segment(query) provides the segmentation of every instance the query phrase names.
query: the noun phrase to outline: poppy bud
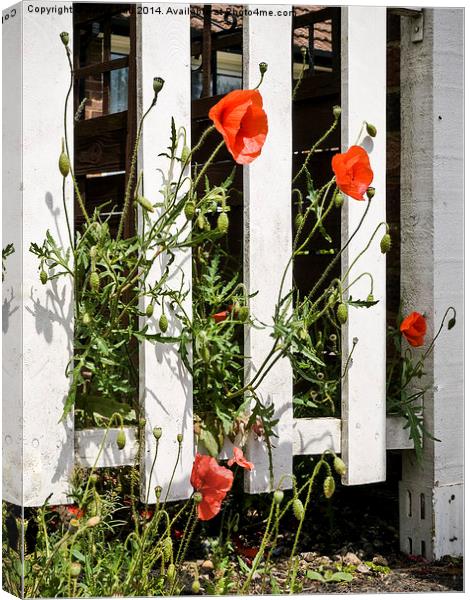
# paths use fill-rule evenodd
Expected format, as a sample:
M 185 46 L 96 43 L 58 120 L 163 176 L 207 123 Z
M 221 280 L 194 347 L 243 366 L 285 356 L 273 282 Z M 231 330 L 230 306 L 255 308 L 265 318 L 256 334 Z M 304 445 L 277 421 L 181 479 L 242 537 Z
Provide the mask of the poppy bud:
M 193 594 L 198 594 L 200 591 L 200 584 L 198 579 L 195 579 L 192 583 L 191 589 Z
M 226 212 L 223 212 L 219 214 L 217 222 L 217 229 L 222 233 L 227 233 L 229 225 L 229 220 L 228 216 Z
M 284 496 L 284 492 L 281 490 L 276 490 L 274 493 L 274 500 L 277 505 L 279 505 L 282 503 Z
M 298 229 L 299 229 L 302 223 L 303 219 L 303 214 L 300 212 L 298 212 L 295 217 L 295 222 L 294 220 L 295 228 Z
M 70 575 L 73 579 L 79 576 L 81 572 L 81 564 L 78 562 L 75 562 L 71 563 L 69 569 Z
M 117 435 L 116 440 L 117 445 L 119 450 L 123 450 L 126 444 L 126 437 L 125 433 L 123 429 L 120 429 L 120 430 Z
M 150 212 L 154 212 L 154 208 L 151 202 L 146 198 L 144 196 L 138 195 L 136 200 L 146 211 Z
M 268 68 L 268 66 L 266 62 L 262 62 L 260 63 L 259 64 L 259 70 L 261 75 L 264 75 L 266 72 Z
M 90 482 L 94 485 L 99 481 L 99 477 L 96 473 L 92 473 L 89 478 Z
M 337 308 L 336 314 L 337 314 L 338 321 L 342 324 L 346 323 L 348 315 L 348 310 L 346 304 L 342 303 L 340 303 Z
M 87 520 L 86 525 L 88 527 L 94 527 L 98 525 L 100 523 L 101 519 L 99 515 L 95 515 Z
M 336 207 L 337 208 L 341 208 L 344 202 L 344 197 L 341 191 L 337 190 L 334 197 L 334 203 Z
M 375 301 L 374 296 L 372 293 L 367 296 L 367 302 L 373 302 Z
M 165 314 L 163 314 L 160 316 L 159 323 L 159 327 L 161 332 L 164 333 L 167 331 L 168 327 L 168 320 Z
M 194 201 L 190 200 L 185 205 L 184 209 L 184 213 L 187 219 L 187 220 L 191 220 L 194 216 L 195 212 L 195 205 Z
M 370 186 L 371 187 L 368 187 L 366 191 L 366 196 L 367 194 L 368 199 L 372 199 L 375 195 L 375 188 Z
M 241 322 L 245 323 L 249 316 L 249 310 L 247 306 L 241 306 L 238 312 L 238 318 Z
M 64 45 L 64 46 L 68 46 L 69 42 L 69 33 L 64 31 L 65 32 L 61 32 L 60 35 L 61 40 Z
M 191 154 L 191 151 L 189 147 L 185 144 L 182 151 L 181 156 L 181 161 L 185 164 L 188 160 Z
M 156 486 L 154 490 L 157 501 L 160 497 L 162 492 L 162 487 L 160 486 Z
M 41 270 L 40 275 L 40 280 L 43 285 L 45 285 L 46 284 L 48 280 L 48 276 L 46 272 L 43 270 Z
M 91 515 L 91 519 L 99 515 L 101 511 L 101 502 L 100 498 L 97 493 L 96 494 L 95 498 L 91 501 L 87 508 L 87 513 Z M 92 525 L 88 525 L 88 521 L 87 523 L 88 526 L 94 526 Z
M 90 287 L 93 292 L 97 293 L 99 290 L 100 286 L 100 282 L 98 273 L 94 270 L 90 275 Z
M 342 459 L 337 456 L 336 455 L 333 462 L 333 466 L 335 470 L 340 476 L 344 476 L 346 473 L 347 469 L 345 464 Z
M 173 550 L 173 545 L 171 537 L 167 537 L 163 542 L 163 554 L 165 561 L 169 561 L 171 559 Z
M 154 305 L 153 303 L 149 303 L 147 306 L 145 311 L 148 318 L 152 317 L 152 316 L 154 312 Z
M 204 215 L 200 212 L 197 218 L 197 225 L 201 230 L 204 229 L 205 220 Z
M 162 428 L 160 427 L 154 427 L 152 431 L 155 439 L 158 440 L 161 438 L 162 434 Z
M 87 312 L 86 311 L 83 315 L 82 320 L 83 325 L 88 326 L 91 322 L 91 317 L 89 313 Z
M 324 494 L 327 499 L 331 498 L 335 491 L 335 482 L 334 478 L 330 475 L 329 475 L 325 478 L 324 482 L 323 487 Z
M 69 522 L 69 528 L 70 532 L 75 532 L 78 528 L 80 524 L 79 520 L 75 518 L 72 518 Z
M 335 119 L 339 119 L 340 115 L 341 115 L 342 111 L 341 107 L 337 105 L 336 104 L 333 108 L 333 115 Z
M 203 498 L 201 493 L 199 492 L 195 492 L 193 496 L 193 499 L 196 504 L 200 504 L 202 502 Z
M 377 132 L 377 130 L 375 126 L 367 122 L 366 123 L 366 129 L 369 136 L 374 137 L 376 136 Z
M 448 322 L 448 330 L 452 329 L 455 325 L 456 324 L 456 320 L 455 317 L 452 317 Z
M 92 261 L 96 259 L 97 255 L 97 247 L 98 246 L 94 245 L 90 247 L 89 255 L 90 253 L 90 258 Z
M 385 254 L 389 252 L 391 248 L 392 242 L 390 234 L 386 233 L 382 238 L 380 244 L 380 248 L 382 253 Z
M 301 53 L 305 58 L 306 54 L 307 56 L 308 50 L 306 46 L 301 46 L 300 51 Z
M 183 440 L 183 434 L 179 433 L 177 435 L 177 440 L 179 444 L 181 444 Z
M 209 347 L 206 345 L 204 345 L 201 350 L 201 354 L 202 358 L 205 363 L 209 363 L 210 361 L 211 356 Z
M 167 573 L 166 574 L 169 580 L 173 580 L 175 575 L 175 565 L 172 563 L 170 563 L 167 569 Z
M 155 96 L 157 96 L 161 90 L 164 84 L 164 80 L 162 78 L 158 77 L 154 77 L 153 82 L 153 89 L 155 93 Z
M 303 504 L 299 498 L 295 498 L 293 502 L 293 512 L 296 519 L 300 521 L 303 517 L 304 513 L 304 508 Z
M 68 176 L 70 169 L 70 165 L 69 160 L 65 152 L 61 152 L 58 163 L 60 172 L 64 178 Z
M 209 222 L 207 218 L 205 216 L 204 219 L 204 223 L 203 228 L 205 232 L 211 231 L 211 227 Z

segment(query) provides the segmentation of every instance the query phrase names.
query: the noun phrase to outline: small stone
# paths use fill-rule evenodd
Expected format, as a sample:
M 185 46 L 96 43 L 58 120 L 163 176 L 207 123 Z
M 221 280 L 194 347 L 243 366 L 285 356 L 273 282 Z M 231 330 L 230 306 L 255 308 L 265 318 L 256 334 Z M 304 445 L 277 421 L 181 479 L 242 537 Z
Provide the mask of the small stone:
M 355 570 L 359 573 L 364 573 L 362 574 L 369 573 L 371 569 L 369 566 L 368 566 L 362 563 L 357 566 L 357 570 Z
M 318 555 L 316 552 L 304 552 L 300 554 L 300 557 L 307 562 L 315 562 L 316 559 Z
M 201 565 L 201 569 L 206 570 L 212 570 L 214 569 L 214 565 L 212 561 L 210 560 L 204 560 Z
M 373 557 L 372 562 L 377 565 L 382 566 L 388 566 L 388 562 L 386 558 L 381 555 L 377 555 Z
M 344 564 L 349 565 L 354 565 L 356 566 L 361 564 L 361 561 L 357 555 L 351 552 L 348 552 L 343 558 L 343 560 Z

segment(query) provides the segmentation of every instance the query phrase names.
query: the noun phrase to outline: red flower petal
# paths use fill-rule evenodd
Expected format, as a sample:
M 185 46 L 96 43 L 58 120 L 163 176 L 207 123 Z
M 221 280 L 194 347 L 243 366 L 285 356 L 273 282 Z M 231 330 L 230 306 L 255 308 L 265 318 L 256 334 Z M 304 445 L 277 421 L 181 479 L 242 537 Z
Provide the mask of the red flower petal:
M 426 319 L 421 313 L 414 311 L 407 316 L 402 322 L 400 326 L 400 331 L 408 342 L 414 347 L 421 347 L 424 343 L 424 338 L 427 328 Z
M 233 482 L 233 473 L 228 469 L 218 464 L 214 457 L 204 455 L 196 454 L 191 475 L 190 481 L 195 490 L 201 493 L 202 499 L 198 506 L 198 515 L 201 520 L 208 520 L 217 515 L 221 508 L 221 504 L 225 497 L 227 492 L 231 489 Z
M 234 454 L 233 458 L 229 459 L 227 463 L 229 467 L 235 463 L 244 468 L 248 470 L 253 470 L 254 466 L 253 463 L 249 462 L 245 457 L 242 450 L 234 446 Z
M 351 197 L 358 200 L 363 200 L 365 192 L 370 185 L 373 179 L 373 173 L 367 152 L 361 146 L 352 146 L 346 153 L 334 155 L 332 159 L 332 166 L 335 176 L 337 186 L 342 192 Z
M 267 116 L 263 109 L 263 103 L 261 95 L 258 90 L 234 90 L 222 98 L 209 112 L 209 118 L 213 121 L 216 128 L 222 135 L 229 151 L 237 164 L 249 164 L 260 154 L 268 132 Z

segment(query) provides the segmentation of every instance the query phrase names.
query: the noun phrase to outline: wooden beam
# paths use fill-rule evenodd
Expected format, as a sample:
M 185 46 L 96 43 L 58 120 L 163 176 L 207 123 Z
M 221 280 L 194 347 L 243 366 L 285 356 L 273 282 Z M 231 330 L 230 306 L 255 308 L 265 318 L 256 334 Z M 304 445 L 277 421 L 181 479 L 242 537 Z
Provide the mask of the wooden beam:
M 348 364 L 342 386 L 342 416 L 343 420 L 342 455 L 349 469 L 343 481 L 347 486 L 386 480 L 386 393 L 386 261 L 380 250 L 379 241 L 385 230 L 381 229 L 362 258 L 354 265 L 355 260 L 365 248 L 378 224 L 386 220 L 386 194 L 385 179 L 386 157 L 386 8 L 366 7 L 342 7 L 342 38 L 342 144 L 343 152 L 355 143 L 365 120 L 377 127 L 377 137 L 366 136 L 361 143 L 369 153 L 374 176 L 373 185 L 376 191 L 365 220 L 342 256 L 343 287 L 351 285 L 344 298 L 365 299 L 371 291 L 369 277 L 364 277 L 352 284 L 362 272 L 369 272 L 374 280 L 373 294 L 378 304 L 368 309 L 349 306 L 348 319 L 342 330 L 343 370 Z M 355 233 L 366 210 L 366 203 L 347 197 L 342 210 L 342 245 Z

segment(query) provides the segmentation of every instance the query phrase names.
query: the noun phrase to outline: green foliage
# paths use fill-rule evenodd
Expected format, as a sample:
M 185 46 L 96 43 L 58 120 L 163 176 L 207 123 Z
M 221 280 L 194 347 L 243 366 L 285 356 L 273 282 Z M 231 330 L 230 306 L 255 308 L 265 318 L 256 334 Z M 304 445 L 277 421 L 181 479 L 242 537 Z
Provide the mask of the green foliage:
M 2 282 L 5 278 L 6 268 L 6 260 L 9 256 L 13 254 L 15 250 L 13 244 L 9 243 L 6 247 L 2 248 Z

